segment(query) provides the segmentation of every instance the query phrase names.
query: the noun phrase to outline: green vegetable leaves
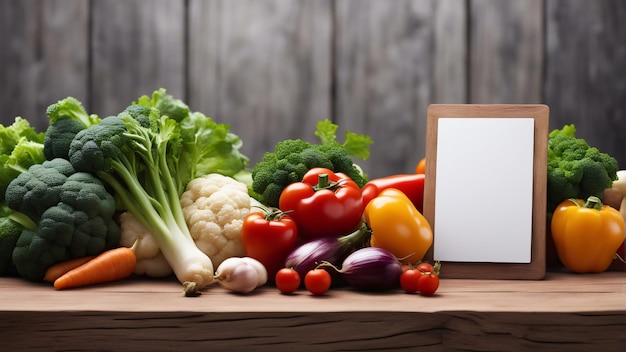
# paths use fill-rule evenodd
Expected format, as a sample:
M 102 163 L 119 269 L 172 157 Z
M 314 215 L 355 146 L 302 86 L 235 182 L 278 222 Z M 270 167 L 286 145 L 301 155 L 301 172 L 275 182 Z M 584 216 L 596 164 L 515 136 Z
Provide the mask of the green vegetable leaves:
M 347 152 L 350 155 L 364 160 L 368 158 L 370 154 L 369 145 L 373 143 L 372 138 L 368 136 L 351 132 L 346 130 L 345 135 L 345 142 L 342 144 L 336 141 L 336 132 L 338 128 L 338 125 L 332 123 L 329 119 L 317 122 L 317 130 L 315 131 L 315 135 L 320 138 L 322 144 L 329 144 L 336 143 L 341 145 Z
M 4 195 L 7 187 L 10 182 L 21 173 L 25 171 L 32 165 L 42 163 L 45 159 L 43 148 L 44 134 L 35 132 L 35 130 L 26 119 L 20 117 L 16 117 L 14 123 L 8 126 L 0 125 L 0 201 L 4 200 Z

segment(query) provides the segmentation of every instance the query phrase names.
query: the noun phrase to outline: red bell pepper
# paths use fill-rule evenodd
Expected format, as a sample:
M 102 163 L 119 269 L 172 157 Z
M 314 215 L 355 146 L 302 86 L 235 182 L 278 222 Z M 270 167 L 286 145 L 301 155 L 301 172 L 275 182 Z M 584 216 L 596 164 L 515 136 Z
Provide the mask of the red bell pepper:
M 362 192 L 363 202 L 365 206 L 373 199 L 379 195 L 384 190 L 390 188 L 394 188 L 404 193 L 412 202 L 420 213 L 423 213 L 424 190 L 425 174 L 399 174 L 371 180 L 362 188 Z
M 336 237 L 350 233 L 361 224 L 364 206 L 359 186 L 344 173 L 335 173 L 331 170 L 324 168 L 313 168 L 304 175 L 302 181 L 290 184 L 283 190 L 279 199 L 279 208 L 285 212 L 289 211 L 289 215 L 296 223 L 299 236 L 306 240 L 322 237 Z

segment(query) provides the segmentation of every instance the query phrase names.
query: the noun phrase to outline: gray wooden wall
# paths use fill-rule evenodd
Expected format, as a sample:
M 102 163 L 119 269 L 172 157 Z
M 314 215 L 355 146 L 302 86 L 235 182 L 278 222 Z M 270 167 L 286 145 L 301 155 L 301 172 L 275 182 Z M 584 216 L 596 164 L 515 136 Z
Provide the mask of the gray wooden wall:
M 290 137 L 314 141 L 315 122 L 329 117 L 343 128 L 373 136 L 372 157 L 361 164 L 372 177 L 401 172 L 411 172 L 425 150 L 426 110 L 430 103 L 545 103 L 551 107 L 551 129 L 575 123 L 580 137 L 617 158 L 622 168 L 626 167 L 626 0 L 533 0 L 515 1 L 493 0 L 206 0 L 0 0 L 0 123 L 10 124 L 16 115 L 30 119 L 41 129 L 46 127 L 45 107 L 69 95 L 84 101 L 89 112 L 103 116 L 115 114 L 139 96 L 162 87 L 218 121 L 228 123 L 244 142 L 244 151 L 254 164 L 278 141 Z

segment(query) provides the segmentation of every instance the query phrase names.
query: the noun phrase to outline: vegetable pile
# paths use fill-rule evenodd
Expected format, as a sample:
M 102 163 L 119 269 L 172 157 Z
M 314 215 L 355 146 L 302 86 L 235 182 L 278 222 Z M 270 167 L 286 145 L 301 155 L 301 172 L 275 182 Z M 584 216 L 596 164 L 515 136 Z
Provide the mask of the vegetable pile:
M 311 143 L 298 139 L 282 140 L 254 166 L 241 151 L 242 141 L 229 127 L 189 108 L 185 103 L 160 89 L 133 101 L 116 115 L 101 117 L 87 112 L 81 102 L 71 96 L 50 105 L 46 111 L 50 124 L 45 132 L 37 133 L 28 121 L 18 116 L 12 125 L 0 127 L 0 275 L 15 275 L 34 282 L 48 281 L 58 290 L 122 281 L 138 275 L 156 278 L 176 277 L 185 296 L 196 296 L 213 284 L 236 294 L 247 294 L 268 283 L 286 296 L 304 288 L 313 296 L 326 295 L 332 288 L 341 286 L 358 291 L 398 291 L 432 297 L 439 288 L 442 264 L 423 261 L 433 242 L 433 230 L 424 216 L 424 158 L 412 172 L 370 180 L 354 160 L 369 158 L 371 137 L 346 131 L 344 143 L 337 142 L 337 125 L 327 120 L 319 121 L 315 133 L 320 143 Z M 552 226 L 562 260 L 573 272 L 602 272 L 610 265 L 615 248 L 624 236 L 624 221 L 617 211 L 602 207 L 600 197 L 617 177 L 617 161 L 576 137 L 573 124 L 549 134 L 548 177 L 548 204 L 555 213 Z M 612 239 L 589 241 L 581 231 L 572 235 L 571 224 L 582 220 L 590 228 L 594 224 Z M 611 214 L 610 226 L 593 218 L 597 214 L 577 215 L 575 210 Z M 603 250 L 597 258 L 587 256 L 584 251 L 594 246 Z M 598 199 L 584 208 L 580 200 L 564 204 L 569 198 L 586 199 Z

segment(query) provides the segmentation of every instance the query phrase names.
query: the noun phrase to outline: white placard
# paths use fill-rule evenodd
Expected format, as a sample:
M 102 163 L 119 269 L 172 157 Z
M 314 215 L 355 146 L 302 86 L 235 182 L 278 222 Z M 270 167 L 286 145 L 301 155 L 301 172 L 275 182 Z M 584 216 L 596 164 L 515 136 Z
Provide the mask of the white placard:
M 436 181 L 434 260 L 461 262 L 531 263 L 533 205 L 534 118 L 453 118 L 442 117 L 438 119 Z

